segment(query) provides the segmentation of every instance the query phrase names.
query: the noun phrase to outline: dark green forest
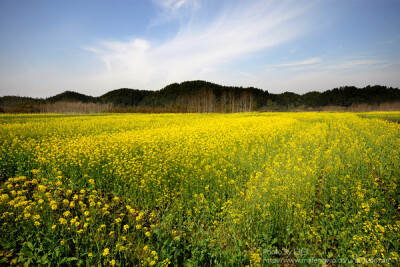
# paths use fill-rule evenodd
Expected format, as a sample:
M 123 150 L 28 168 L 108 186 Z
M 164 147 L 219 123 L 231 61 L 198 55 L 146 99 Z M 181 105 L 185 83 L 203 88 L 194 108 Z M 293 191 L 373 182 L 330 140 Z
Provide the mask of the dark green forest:
M 52 105 L 63 103 L 72 103 L 96 104 L 105 106 L 103 112 L 224 112 L 228 113 L 254 111 L 285 111 L 322 110 L 327 107 L 347 108 L 362 104 L 372 107 L 377 107 L 382 104 L 400 101 L 400 89 L 377 85 L 360 88 L 352 86 L 346 86 L 322 92 L 313 91 L 301 95 L 291 92 L 274 94 L 267 91 L 252 87 L 245 88 L 241 87 L 224 86 L 204 81 L 187 81 L 180 83 L 173 83 L 160 90 L 153 91 L 123 88 L 110 91 L 102 96 L 95 97 L 71 91 L 67 91 L 49 98 L 34 98 L 15 96 L 6 96 L 0 97 L 0 112 L 17 113 L 38 113 L 50 110 Z

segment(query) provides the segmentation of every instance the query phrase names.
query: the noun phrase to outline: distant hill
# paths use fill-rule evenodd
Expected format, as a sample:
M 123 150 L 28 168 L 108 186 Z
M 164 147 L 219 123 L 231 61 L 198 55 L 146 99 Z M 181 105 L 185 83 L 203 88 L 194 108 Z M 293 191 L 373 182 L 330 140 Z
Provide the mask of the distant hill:
M 36 104 L 44 101 L 43 100 L 43 99 L 32 98 L 30 97 L 10 96 L 2 96 L 4 97 L 0 97 L 0 106 L 5 107 L 14 107 L 27 104 L 27 103 L 32 104 Z
M 380 105 L 396 102 L 400 102 L 400 89 L 378 85 L 359 88 L 352 86 L 346 86 L 321 92 L 312 91 L 302 95 L 291 92 L 275 94 L 253 87 L 246 88 L 220 85 L 205 81 L 198 80 L 170 84 L 160 90 L 154 91 L 124 88 L 113 90 L 99 97 L 95 97 L 71 91 L 67 91 L 45 99 L 14 96 L 6 96 L 0 97 L 0 112 L 42 112 L 42 105 L 53 105 L 57 103 L 72 102 L 77 102 L 85 104 L 107 105 L 107 107 L 114 107 L 106 111 L 125 112 L 223 112 L 264 111 L 289 111 L 338 109 L 339 110 L 350 109 L 362 105 L 366 106 L 370 109 L 378 109 Z M 99 108 L 96 110 L 106 110 Z
M 13 96 L 2 96 L 4 97 L 0 97 L 0 113 L 8 112 L 11 113 L 34 113 L 39 112 L 38 106 L 44 103 L 43 99 L 27 97 Z
M 123 89 L 119 89 L 113 90 L 99 97 L 100 100 L 104 103 L 110 103 L 114 105 L 116 107 L 124 107 L 135 106 L 139 105 L 144 98 L 155 93 L 152 91 L 150 91 L 134 89 L 122 88 Z
M 51 103 L 58 102 L 79 102 L 86 103 L 93 102 L 97 102 L 100 100 L 96 97 L 88 96 L 83 94 L 71 91 L 66 91 L 64 92 L 59 94 L 48 98 L 46 98 L 46 101 Z
M 249 88 L 224 86 L 209 82 L 197 80 L 198 81 L 190 81 L 179 83 L 173 83 L 154 93 L 147 96 L 142 101 L 141 105 L 155 107 L 164 107 L 172 105 L 183 106 L 192 106 L 197 105 L 197 109 L 207 109 L 210 111 L 215 107 L 220 109 L 228 105 L 238 110 L 244 105 L 245 98 L 251 98 L 246 102 L 251 102 L 252 108 L 255 109 L 266 103 L 269 95 L 268 91 L 265 91 L 251 87 Z M 202 108 L 207 105 L 207 108 Z

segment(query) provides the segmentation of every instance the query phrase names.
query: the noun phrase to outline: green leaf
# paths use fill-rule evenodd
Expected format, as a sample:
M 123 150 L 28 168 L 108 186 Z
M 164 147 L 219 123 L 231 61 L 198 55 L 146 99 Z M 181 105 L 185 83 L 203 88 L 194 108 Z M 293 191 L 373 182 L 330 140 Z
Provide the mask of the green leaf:
M 33 250 L 34 248 L 33 249 L 33 244 L 31 242 L 27 242 L 27 244 L 25 245 L 27 245 L 29 249 Z
M 333 252 L 329 252 L 327 256 L 328 258 L 332 258 L 333 256 Z
M 70 257 L 66 259 L 67 262 L 74 261 L 78 260 L 78 258 L 74 257 Z

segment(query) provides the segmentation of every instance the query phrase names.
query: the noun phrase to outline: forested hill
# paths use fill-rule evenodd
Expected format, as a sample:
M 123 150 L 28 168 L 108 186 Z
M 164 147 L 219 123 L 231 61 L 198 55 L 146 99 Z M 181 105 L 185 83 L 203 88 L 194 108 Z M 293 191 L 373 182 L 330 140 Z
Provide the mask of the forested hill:
M 377 85 L 360 88 L 352 86 L 347 86 L 321 92 L 311 92 L 301 95 L 290 92 L 275 94 L 253 87 L 245 88 L 220 85 L 204 81 L 187 81 L 179 84 L 175 83 L 169 85 L 158 91 L 152 91 L 124 88 L 111 91 L 98 97 L 90 96 L 76 92 L 68 91 L 45 99 L 13 96 L 6 96 L 0 97 L 0 112 L 41 112 L 44 106 L 48 107 L 52 105 L 63 103 L 77 103 L 107 105 L 107 111 L 128 112 L 238 112 L 259 110 L 264 111 L 317 110 L 330 107 L 346 108 L 361 104 L 376 107 L 385 103 L 400 102 L 400 89 Z

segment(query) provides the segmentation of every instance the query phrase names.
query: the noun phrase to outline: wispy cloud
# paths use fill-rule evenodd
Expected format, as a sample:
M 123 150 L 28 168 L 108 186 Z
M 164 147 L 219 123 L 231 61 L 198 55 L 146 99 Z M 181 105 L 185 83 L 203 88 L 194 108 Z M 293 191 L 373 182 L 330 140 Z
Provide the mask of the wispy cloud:
M 382 60 L 366 58 L 350 59 L 346 58 L 338 59 L 325 59 L 324 61 L 319 57 L 314 57 L 308 59 L 286 63 L 268 66 L 267 69 L 270 71 L 271 67 L 275 70 L 284 68 L 285 69 L 298 71 L 301 70 L 309 70 L 332 71 L 343 71 L 347 72 L 353 70 L 370 69 L 384 68 L 393 64 L 386 60 Z
M 395 73 L 399 73 L 400 67 L 393 67 L 395 68 L 384 69 L 386 68 L 371 69 L 367 68 L 357 72 L 353 71 L 338 71 L 315 68 L 304 71 L 293 72 L 290 76 L 280 72 L 264 72 L 264 75 L 258 75 L 254 82 L 254 86 L 266 89 L 273 93 L 288 91 L 300 93 L 304 93 L 312 91 L 322 91 L 342 86 L 351 85 L 361 87 L 378 84 L 395 87 L 399 87 L 400 81 L 400 77 Z
M 305 60 L 292 62 L 288 63 L 286 63 L 278 65 L 279 66 L 287 67 L 300 66 L 315 64 L 321 62 L 321 58 L 317 57 L 313 57 L 315 58 L 310 58 Z
M 174 22 L 176 20 L 182 22 L 191 17 L 194 13 L 201 5 L 200 0 L 152 0 L 152 2 L 158 11 L 157 15 L 153 16 L 150 22 L 147 26 L 148 29 L 157 27 L 166 23 Z
M 153 0 L 154 3 L 166 9 L 168 9 L 174 11 L 175 11 L 182 7 L 182 6 L 189 1 L 185 0 Z
M 256 1 L 237 2 L 234 6 L 225 4 L 218 14 L 212 17 L 197 16 L 197 12 L 203 12 L 199 8 L 191 10 L 192 14 L 186 22 L 182 23 L 176 34 L 173 38 L 160 42 L 136 38 L 128 40 L 104 41 L 85 49 L 96 54 L 107 66 L 105 73 L 99 73 L 98 78 L 105 81 L 110 80 L 117 81 L 124 86 L 149 86 L 155 88 L 160 85 L 164 85 L 171 82 L 193 79 L 206 79 L 210 69 L 215 70 L 214 74 L 219 71 L 219 67 L 242 56 L 273 47 L 293 39 L 306 32 L 309 26 L 297 20 L 310 9 L 311 5 L 306 5 L 301 1 L 266 1 L 260 0 Z M 189 3 L 183 0 L 154 0 L 160 5 L 175 12 L 188 12 L 181 8 Z M 311 64 L 318 59 L 314 58 L 302 64 Z M 195 1 L 198 7 L 199 3 Z
M 326 57 L 315 57 L 321 60 L 316 60 L 312 58 L 296 62 L 287 63 L 287 66 L 283 66 L 272 68 L 271 66 L 264 70 L 263 75 L 258 75 L 255 84 L 276 92 L 291 91 L 296 91 L 299 93 L 303 93 L 315 90 L 319 91 L 345 85 L 352 85 L 362 87 L 368 85 L 381 84 L 396 87 L 400 84 L 400 79 L 395 73 L 399 71 L 400 66 L 394 61 L 358 56 L 338 58 Z M 294 64 L 296 63 L 310 63 L 308 64 Z
M 335 70 L 345 70 L 357 68 L 366 67 L 381 67 L 385 65 L 386 64 L 383 64 L 388 62 L 383 60 L 367 59 L 360 59 L 358 60 L 349 60 L 324 66 L 324 69 Z

